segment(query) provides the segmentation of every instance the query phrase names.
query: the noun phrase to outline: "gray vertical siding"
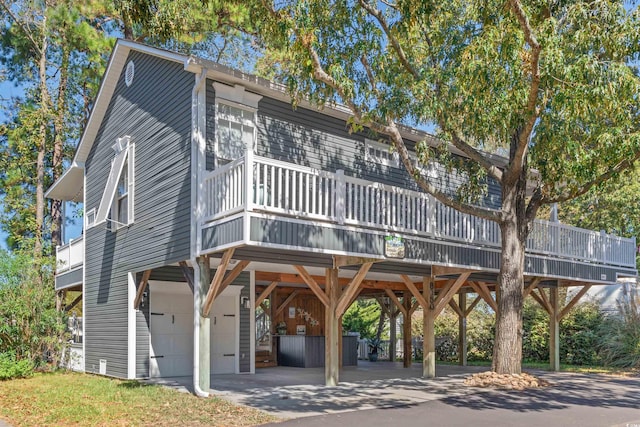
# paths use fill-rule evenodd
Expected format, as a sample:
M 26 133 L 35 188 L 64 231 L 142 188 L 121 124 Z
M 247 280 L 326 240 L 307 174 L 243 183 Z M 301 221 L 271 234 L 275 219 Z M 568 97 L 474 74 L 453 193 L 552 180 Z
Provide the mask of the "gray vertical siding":
M 138 272 L 187 259 L 190 252 L 190 160 L 191 90 L 194 80 L 193 74 L 184 71 L 182 65 L 163 60 L 138 52 L 132 52 L 129 56 L 135 63 L 135 79 L 129 88 L 124 83 L 124 69 L 120 78 L 85 166 L 86 182 L 85 211 L 98 207 L 114 155 L 112 147 L 118 137 L 129 135 L 135 146 L 135 223 L 111 233 L 104 224 L 85 230 L 85 279 L 86 371 L 97 373 L 100 359 L 107 359 L 107 375 L 122 377 L 127 376 L 127 272 Z M 143 353 L 148 351 L 143 342 L 148 339 L 148 318 L 142 311 L 137 317 L 138 350 Z M 138 354 L 137 375 L 146 376 L 144 358 L 148 358 L 148 354 Z
M 251 368 L 251 338 L 250 323 L 251 309 L 244 308 L 241 304 L 240 311 L 240 326 L 239 349 L 239 369 L 241 373 L 250 372 Z M 235 285 L 240 285 L 244 286 L 241 292 L 240 298 L 244 297 L 249 298 L 250 296 L 250 276 L 249 272 L 244 272 L 232 283 Z
M 368 162 L 365 156 L 365 134 L 361 133 L 351 134 L 345 121 L 312 110 L 301 108 L 293 110 L 292 106 L 288 103 L 265 97 L 259 102 L 258 117 L 258 137 L 257 154 L 263 156 L 328 171 L 343 169 L 346 175 L 412 189 L 417 189 L 415 182 L 402 166 L 398 168 Z M 447 172 L 442 166 L 438 166 L 434 184 L 453 196 L 457 188 L 466 180 L 463 176 L 454 172 Z M 500 204 L 501 193 L 498 184 L 492 181 L 488 186 L 488 194 L 481 200 L 481 204 L 497 208 Z M 415 142 L 407 141 L 407 145 L 412 148 Z

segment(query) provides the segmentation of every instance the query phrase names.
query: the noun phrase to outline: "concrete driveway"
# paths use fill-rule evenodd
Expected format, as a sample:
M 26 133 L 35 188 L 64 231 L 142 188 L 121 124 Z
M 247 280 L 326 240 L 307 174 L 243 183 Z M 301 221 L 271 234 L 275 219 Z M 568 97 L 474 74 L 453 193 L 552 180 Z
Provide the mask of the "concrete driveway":
M 405 370 L 400 363 L 359 361 L 357 367 L 348 367 L 341 370 L 339 386 L 324 387 L 324 368 L 310 369 L 281 367 L 260 369 L 253 375 L 215 375 L 211 377 L 212 394 L 240 404 L 256 408 L 289 420 L 277 426 L 342 426 L 346 425 L 376 427 L 429 425 L 434 426 L 579 426 L 611 426 L 640 427 L 640 378 L 625 378 L 603 375 L 589 375 L 540 371 L 533 373 L 553 383 L 551 387 L 521 391 L 496 391 L 463 386 L 464 378 L 474 372 L 486 371 L 488 367 L 437 366 L 437 377 L 429 380 L 420 378 L 423 366 L 417 363 Z M 178 378 L 159 382 L 186 390 L 190 388 L 191 378 Z

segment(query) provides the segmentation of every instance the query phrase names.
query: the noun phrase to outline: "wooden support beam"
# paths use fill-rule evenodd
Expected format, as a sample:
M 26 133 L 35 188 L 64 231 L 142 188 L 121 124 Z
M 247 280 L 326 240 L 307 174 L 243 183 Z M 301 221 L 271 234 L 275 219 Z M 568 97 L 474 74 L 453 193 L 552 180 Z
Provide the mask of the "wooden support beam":
M 146 289 L 150 275 L 152 270 L 146 270 L 143 274 L 139 283 L 136 295 L 134 302 L 134 309 L 138 309 L 144 293 Z
M 435 364 L 436 354 L 435 350 L 434 303 L 435 288 L 434 286 L 433 277 L 423 277 L 423 297 L 429 304 L 423 308 L 423 377 L 428 378 L 434 378 L 436 374 L 436 362 Z
M 465 318 L 465 314 L 464 313 L 457 303 L 456 303 L 454 299 L 453 298 L 449 300 L 448 304 L 460 318 Z
M 267 313 L 269 311 L 269 307 L 268 307 L 263 303 L 262 303 L 258 306 L 264 311 L 262 312 Z
M 249 265 L 250 261 L 242 260 L 244 261 L 239 261 L 237 265 L 226 275 L 220 287 L 217 292 L 216 297 L 220 295 L 226 288 L 229 285 L 234 281 L 245 268 Z
M 537 292 L 533 291 L 530 294 L 530 296 L 534 298 L 545 311 L 549 314 L 550 314 L 550 308 L 549 306 L 545 304 L 544 299 L 543 301 Z
M 392 313 L 387 305 L 383 300 L 381 296 L 376 296 L 375 298 L 384 313 L 391 318 L 392 317 Z
M 469 283 L 476 293 L 481 296 L 484 301 L 497 313 L 498 308 L 496 303 L 494 299 L 492 298 L 490 292 L 489 294 L 486 286 L 482 287 L 478 283 L 474 282 L 469 282 Z
M 535 277 L 524 289 L 523 294 L 523 298 L 526 298 L 539 284 L 541 280 L 541 278 L 539 277 Z
M 462 292 L 458 294 L 459 303 L 458 306 L 460 310 L 458 321 L 459 330 L 458 341 L 458 349 L 459 363 L 462 367 L 467 365 L 467 333 L 466 310 L 466 292 Z
M 467 280 L 471 273 L 467 272 L 460 275 L 455 281 L 449 290 L 443 295 L 438 295 L 438 300 L 436 301 L 435 312 L 435 316 L 438 316 L 439 314 L 453 297 L 460 289 Z
M 421 293 L 418 290 L 414 284 L 407 275 L 402 274 L 400 276 L 402 280 L 405 284 L 407 288 L 416 299 L 418 302 L 423 308 L 427 306 L 428 304 Z M 408 310 L 410 307 L 406 309 Z
M 296 265 L 292 266 L 299 272 L 304 281 L 307 285 L 314 293 L 326 308 L 329 306 L 329 298 L 311 275 L 307 271 L 303 266 Z
M 353 265 L 363 265 L 368 263 L 372 263 L 386 261 L 386 259 L 372 258 L 363 257 L 347 256 L 333 255 L 333 267 L 336 268 Z
M 362 264 L 358 272 L 354 277 L 351 282 L 346 288 L 342 290 L 342 294 L 339 299 L 336 309 L 336 316 L 341 317 L 347 309 L 352 302 L 354 297 L 357 296 L 360 286 L 366 275 L 370 269 L 373 263 L 370 262 Z
M 412 305 L 409 311 L 409 318 L 413 314 L 418 307 L 420 307 L 419 303 L 416 300 Z
M 447 282 L 446 286 L 436 295 L 434 295 L 434 311 L 436 306 L 437 307 L 444 297 L 450 290 L 453 286 L 456 280 L 450 279 Z
M 208 317 L 209 313 L 214 301 L 216 295 L 218 295 L 221 287 L 226 270 L 235 250 L 234 247 L 225 251 L 222 257 L 221 261 L 211 282 L 203 305 L 202 312 L 202 317 Z
M 471 273 L 478 270 L 467 269 L 463 268 L 443 266 L 432 266 L 431 269 L 433 277 L 445 275 L 458 275 L 466 273 L 472 274 Z
M 256 281 L 277 281 L 281 284 L 306 284 L 305 280 L 299 274 L 291 273 L 280 273 L 260 271 L 256 271 L 255 275 Z M 405 283 L 398 281 L 367 280 L 364 280 L 362 284 L 363 289 L 381 290 L 390 289 L 397 291 L 402 291 L 406 289 Z M 434 282 L 437 289 L 442 288 L 450 279 L 436 279 Z M 325 285 L 325 277 L 315 275 L 311 277 L 321 286 Z M 346 286 L 350 283 L 351 279 L 346 277 L 339 277 L 338 280 L 342 287 Z M 415 286 L 419 288 L 423 285 L 419 284 Z
M 410 291 L 404 291 L 403 296 L 403 304 L 404 312 L 409 314 L 403 317 L 403 364 L 404 368 L 409 368 L 412 364 L 412 342 L 411 319 L 410 311 L 411 307 L 411 295 Z
M 83 294 L 82 293 L 77 297 L 68 305 L 64 308 L 64 312 L 68 312 L 72 310 L 83 298 Z
M 272 281 L 267 287 L 258 297 L 255 302 L 255 306 L 257 307 L 270 295 L 274 288 L 278 285 L 278 281 Z
M 558 287 L 556 286 L 549 289 L 550 295 L 549 303 L 550 309 L 549 320 L 550 318 L 549 329 L 549 343 L 550 365 L 550 369 L 553 371 L 559 371 L 560 367 L 559 344 L 560 340 L 559 331 L 559 296 Z M 539 289 L 543 295 L 542 289 L 539 288 Z
M 576 304 L 587 292 L 592 286 L 591 284 L 586 284 L 571 300 L 560 312 L 558 316 L 558 321 L 563 319 Z
M 340 364 L 339 357 L 340 330 L 339 325 L 340 316 L 336 315 L 336 311 L 340 294 L 340 286 L 338 280 L 338 269 L 331 269 L 327 268 L 325 272 L 326 282 L 327 294 L 321 293 L 326 297 L 327 301 L 325 308 L 325 386 L 337 386 L 339 379 L 339 368 Z
M 553 310 L 552 306 L 547 295 L 542 287 L 538 286 L 537 289 L 539 293 L 540 298 L 541 298 L 546 309 L 548 313 L 551 313 Z
M 396 296 L 394 292 L 388 289 L 386 290 L 385 291 L 387 295 L 388 295 L 390 299 L 400 312 L 403 316 L 407 316 L 407 314 L 402 304 Z
M 187 261 L 181 261 L 180 260 L 179 265 L 182 271 L 184 277 L 193 295 L 194 291 L 194 280 L 193 271 L 189 268 L 187 263 L 185 262 Z
M 474 300 L 465 311 L 465 317 L 468 317 L 471 312 L 475 307 L 482 299 L 483 298 L 479 295 L 478 294 Z
M 278 316 L 291 301 L 298 295 L 298 291 L 293 291 L 283 302 L 276 310 L 275 316 Z

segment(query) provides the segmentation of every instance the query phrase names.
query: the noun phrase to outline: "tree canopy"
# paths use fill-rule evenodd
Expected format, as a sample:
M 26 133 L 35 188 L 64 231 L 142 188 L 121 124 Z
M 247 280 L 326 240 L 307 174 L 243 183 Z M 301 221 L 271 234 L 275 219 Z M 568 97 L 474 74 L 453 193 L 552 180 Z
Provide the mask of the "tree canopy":
M 498 280 L 500 295 L 493 368 L 500 373 L 520 373 L 525 243 L 538 209 L 543 205 L 573 199 L 631 166 L 640 156 L 640 80 L 634 63 L 640 56 L 640 11 L 626 8 L 623 1 L 575 2 L 467 1 L 428 1 L 317 0 L 279 1 L 253 0 L 245 3 L 254 22 L 259 23 L 258 37 L 267 50 L 262 65 L 272 78 L 285 82 L 292 95 L 322 105 L 339 101 L 352 113 L 352 129 L 366 128 L 391 144 L 421 188 L 449 207 L 493 221 L 499 224 L 502 237 L 501 265 Z M 438 162 L 464 171 L 467 181 L 454 196 L 440 191 L 435 178 L 423 175 L 405 146 L 405 126 L 435 126 L 440 143 L 426 138 L 415 147 L 420 164 Z M 503 193 L 499 210 L 473 204 L 489 177 L 499 184 Z M 451 151 L 464 155 L 469 161 L 455 163 Z M 487 153 L 501 154 L 502 161 Z

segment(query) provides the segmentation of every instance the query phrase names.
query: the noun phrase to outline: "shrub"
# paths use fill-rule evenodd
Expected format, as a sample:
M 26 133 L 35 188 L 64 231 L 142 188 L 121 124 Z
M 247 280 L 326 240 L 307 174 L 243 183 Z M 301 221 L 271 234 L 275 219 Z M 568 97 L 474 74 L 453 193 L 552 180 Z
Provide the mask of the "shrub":
M 618 302 L 619 315 L 613 315 L 606 317 L 599 330 L 600 340 L 599 353 L 606 365 L 628 368 L 640 368 L 640 309 L 636 302 L 636 297 L 633 293 L 630 298 L 624 298 Z
M 56 311 L 54 283 L 51 268 L 45 265 L 35 268 L 31 255 L 11 254 L 0 250 L 0 353 L 11 353 L 16 361 L 30 360 L 36 368 L 50 361 L 56 366 L 61 350 L 61 345 L 64 341 L 65 326 L 63 313 Z
M 0 353 L 0 380 L 6 380 L 18 378 L 25 378 L 31 376 L 34 371 L 34 364 L 28 359 L 16 360 L 15 354 L 8 352 Z

